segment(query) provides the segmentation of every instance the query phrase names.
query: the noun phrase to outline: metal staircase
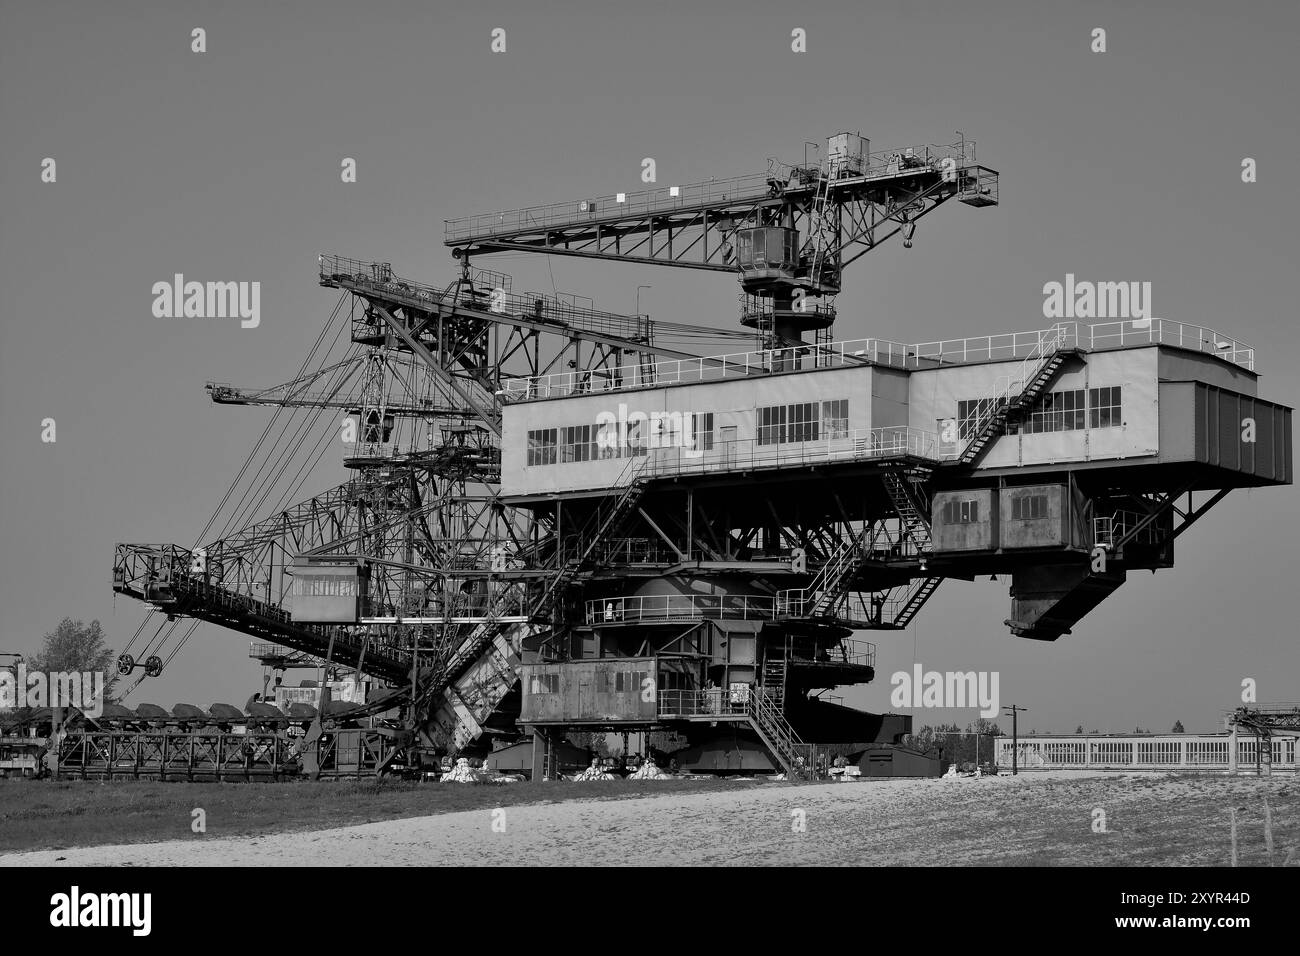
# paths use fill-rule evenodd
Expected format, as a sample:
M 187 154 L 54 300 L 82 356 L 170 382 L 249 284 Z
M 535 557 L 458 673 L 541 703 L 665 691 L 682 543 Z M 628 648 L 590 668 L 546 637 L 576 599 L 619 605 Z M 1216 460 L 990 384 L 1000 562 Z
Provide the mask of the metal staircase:
M 941 584 L 943 578 L 938 576 L 931 576 L 921 579 L 913 584 L 902 605 L 893 620 L 893 626 L 897 628 L 905 628 L 921 609 Z
M 646 457 L 633 457 L 616 484 L 626 486 L 611 509 L 604 513 L 603 521 L 598 510 L 578 538 L 586 543 L 576 555 L 566 559 L 561 555 L 558 571 L 549 581 L 545 590 L 530 612 L 532 620 L 548 618 L 562 589 L 587 567 L 602 542 L 617 535 L 627 520 L 637 508 L 645 490 L 650 459 Z
M 763 687 L 768 696 L 778 708 L 783 708 L 785 699 L 788 672 L 787 661 L 783 649 L 775 647 L 770 642 L 765 653 L 763 668 Z
M 753 688 L 748 698 L 747 717 L 762 742 L 783 769 L 788 779 L 801 778 L 811 778 L 814 772 L 813 761 L 813 747 L 803 742 L 786 719 L 782 711 L 781 705 L 761 688 Z
M 1081 349 L 1065 347 L 1073 331 L 1073 326 L 1061 323 L 1043 332 L 1037 344 L 1024 359 L 1017 373 L 999 378 L 990 396 L 978 402 L 971 423 L 971 438 L 957 460 L 961 465 L 973 466 L 994 440 L 1002 434 L 1010 417 L 1022 413 L 1034 403 L 1070 357 L 1080 353 Z
M 776 603 L 778 615 L 802 617 L 830 616 L 848 592 L 850 583 L 861 567 L 868 553 L 866 545 L 871 530 L 868 524 L 859 534 L 844 540 L 826 561 L 813 581 L 806 588 L 778 590 Z
M 926 513 L 928 509 L 920 484 L 929 474 L 928 469 L 918 468 L 903 470 L 890 468 L 881 475 L 883 483 L 901 523 L 902 538 L 910 538 L 920 554 L 924 555 L 932 550 L 930 523 Z

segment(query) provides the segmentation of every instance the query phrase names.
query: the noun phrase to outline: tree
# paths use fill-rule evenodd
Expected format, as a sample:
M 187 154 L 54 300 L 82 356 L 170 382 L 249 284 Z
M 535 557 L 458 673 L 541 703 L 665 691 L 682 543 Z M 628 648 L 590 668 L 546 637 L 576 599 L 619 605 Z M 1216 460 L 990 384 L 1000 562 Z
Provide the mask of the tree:
M 1172 728 L 1171 733 L 1176 734 L 1184 734 L 1185 730 L 1183 725 L 1180 720 L 1176 720 Z
M 568 742 L 577 747 L 591 751 L 594 757 L 609 757 L 607 734 L 603 732 L 579 731 L 581 732 L 572 732 L 567 735 Z
M 118 678 L 113 648 L 108 647 L 99 620 L 93 620 L 89 625 L 65 617 L 55 629 L 44 636 L 42 649 L 26 661 L 28 672 L 79 672 L 103 673 L 105 683 L 104 703 L 113 702 L 112 692 Z
M 1079 724 L 1076 729 L 1075 734 L 1080 735 L 1084 735 L 1084 729 L 1082 724 Z

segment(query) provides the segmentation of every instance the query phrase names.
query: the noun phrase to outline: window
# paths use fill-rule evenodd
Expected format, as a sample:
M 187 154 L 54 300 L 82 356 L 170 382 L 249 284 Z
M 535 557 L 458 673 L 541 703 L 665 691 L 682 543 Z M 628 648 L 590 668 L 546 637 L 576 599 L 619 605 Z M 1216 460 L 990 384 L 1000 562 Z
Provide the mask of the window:
M 714 446 L 714 413 L 697 413 L 692 414 L 692 431 L 693 447 L 700 451 L 711 451 Z
M 943 520 L 947 524 L 979 523 L 979 503 L 977 499 L 969 500 L 952 500 L 945 503 L 943 510 Z
M 619 427 L 617 422 L 603 424 L 598 424 L 591 427 L 595 438 L 595 445 L 594 456 L 604 460 L 624 457 L 625 451 L 620 442 Z
M 844 399 L 819 403 L 815 402 L 757 408 L 756 432 L 758 445 L 815 441 L 824 436 L 837 437 L 847 437 L 848 400 Z
M 1027 495 L 1013 498 L 1012 505 L 1012 519 L 1017 520 L 1029 520 L 1047 518 L 1047 495 Z
M 968 441 L 972 439 L 988 424 L 995 409 L 995 399 L 983 399 L 959 401 L 958 408 L 959 438 L 963 441 Z
M 562 463 L 587 461 L 596 457 L 596 448 L 593 439 L 593 432 L 596 426 L 586 425 L 567 427 L 560 429 L 559 459 Z
M 848 434 L 848 399 L 837 400 L 822 402 L 822 427 L 826 438 L 833 439 L 846 438 Z
M 1033 407 L 1029 416 L 1021 425 L 1019 430 L 1031 434 L 1084 429 L 1085 403 L 1085 390 L 1080 389 L 1054 392 L 1044 396 Z
M 557 429 L 529 430 L 528 435 L 527 466 L 556 464 L 557 440 Z
M 799 442 L 814 441 L 818 439 L 819 425 L 817 403 L 802 403 L 789 406 L 787 416 L 789 421 L 788 438 L 789 442 Z
M 548 673 L 546 674 L 536 674 L 532 677 L 531 684 L 531 694 L 555 694 L 559 693 L 559 673 Z
M 1122 425 L 1121 402 L 1121 386 L 1092 388 L 1089 392 L 1090 416 L 1089 427 L 1096 428 L 1118 426 Z
M 786 406 L 771 406 L 757 408 L 757 445 L 767 445 L 786 442 Z
M 355 597 L 358 593 L 358 578 L 354 575 L 315 575 L 299 573 L 293 577 L 292 593 L 296 596 L 307 597 Z
M 643 456 L 647 455 L 649 428 L 650 423 L 647 419 L 627 423 L 627 443 L 620 453 L 620 457 Z

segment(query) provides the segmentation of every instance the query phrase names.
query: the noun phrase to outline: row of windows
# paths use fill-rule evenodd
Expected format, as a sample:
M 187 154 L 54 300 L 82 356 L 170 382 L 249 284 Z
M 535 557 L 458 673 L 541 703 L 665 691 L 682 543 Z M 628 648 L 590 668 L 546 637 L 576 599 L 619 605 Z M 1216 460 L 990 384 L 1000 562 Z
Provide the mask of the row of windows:
M 1017 520 L 1029 520 L 1046 518 L 1048 514 L 1047 495 L 1027 495 L 1014 498 L 1012 502 L 1012 519 Z
M 756 428 L 757 444 L 761 446 L 788 443 L 795 443 L 848 437 L 848 399 L 835 400 L 762 407 L 756 409 Z
M 1033 406 L 1029 415 L 1023 422 L 1013 423 L 1008 431 L 1013 434 L 1019 431 L 1030 434 L 1084 429 L 1086 408 L 1085 401 L 1085 389 L 1049 393 Z
M 528 432 L 526 464 L 530 466 L 612 459 L 646 455 L 649 447 L 684 447 L 681 418 L 668 418 L 663 420 L 630 422 L 625 424 L 625 438 L 620 438 L 620 426 L 616 423 L 571 426 L 532 430 Z M 691 416 L 692 445 L 696 450 L 709 451 L 714 447 L 714 413 L 696 413 Z
M 337 575 L 321 576 L 305 575 L 300 573 L 293 576 L 292 593 L 296 596 L 355 597 L 359 594 L 358 579 L 355 575 Z
M 943 521 L 947 524 L 976 523 L 979 521 L 979 500 L 951 500 L 945 503 L 943 510 Z
M 945 524 L 971 524 L 979 522 L 979 499 L 947 501 L 943 506 L 942 517 Z M 1012 520 L 1032 520 L 1048 517 L 1047 495 L 1029 495 L 1017 497 L 1012 500 Z
M 1033 407 L 1024 421 L 1008 423 L 1007 434 L 1027 433 L 1031 434 L 1120 426 L 1122 422 L 1121 386 L 1057 391 L 1044 396 Z M 972 439 L 989 419 L 995 408 L 992 398 L 958 401 L 958 421 L 960 438 L 964 441 Z
M 640 692 L 650 672 L 643 670 L 619 671 L 602 670 L 596 673 L 596 689 L 599 694 Z M 549 673 L 533 674 L 530 683 L 530 694 L 560 694 L 560 673 Z

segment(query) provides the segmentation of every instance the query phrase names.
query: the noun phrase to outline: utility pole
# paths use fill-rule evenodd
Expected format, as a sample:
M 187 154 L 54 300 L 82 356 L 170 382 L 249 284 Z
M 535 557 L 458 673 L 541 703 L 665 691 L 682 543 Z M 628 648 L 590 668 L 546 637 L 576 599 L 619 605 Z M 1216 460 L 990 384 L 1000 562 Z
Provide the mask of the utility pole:
M 1023 712 L 1027 712 L 1027 708 L 1014 705 L 1010 705 L 1003 708 L 1004 713 L 1008 713 L 1012 716 L 1013 724 L 1013 764 L 1012 771 L 1013 775 L 1018 775 L 1018 734 L 1017 721 L 1018 713 Z

